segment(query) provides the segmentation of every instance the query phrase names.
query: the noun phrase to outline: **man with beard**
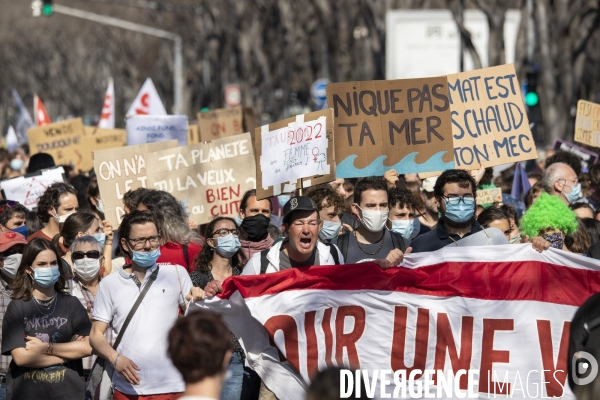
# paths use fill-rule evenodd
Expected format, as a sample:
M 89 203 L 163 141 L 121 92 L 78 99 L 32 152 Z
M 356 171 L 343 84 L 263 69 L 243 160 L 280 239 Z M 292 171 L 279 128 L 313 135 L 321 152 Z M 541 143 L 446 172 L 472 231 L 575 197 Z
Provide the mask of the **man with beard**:
M 434 229 L 439 220 L 437 203 L 435 198 L 434 191 L 434 187 L 438 178 L 436 177 L 429 177 L 424 180 L 422 184 L 421 191 L 421 196 L 423 200 L 425 207 L 425 214 L 421 215 L 419 219 L 421 226 L 425 226 L 429 228 Z
M 271 248 L 274 242 L 268 232 L 272 210 L 272 205 L 269 199 L 258 200 L 256 196 L 256 190 L 252 189 L 245 193 L 240 204 L 239 215 L 236 220 L 242 231 L 242 235 L 240 238 L 241 248 L 246 259 L 249 260 L 254 254 L 262 251 Z
M 411 245 L 413 253 L 434 251 L 456 242 L 465 237 L 482 230 L 482 228 L 474 217 L 475 210 L 476 184 L 474 179 L 467 171 L 459 170 L 447 170 L 438 177 L 433 189 L 433 195 L 437 208 L 441 212 L 442 216 L 435 229 L 414 239 Z

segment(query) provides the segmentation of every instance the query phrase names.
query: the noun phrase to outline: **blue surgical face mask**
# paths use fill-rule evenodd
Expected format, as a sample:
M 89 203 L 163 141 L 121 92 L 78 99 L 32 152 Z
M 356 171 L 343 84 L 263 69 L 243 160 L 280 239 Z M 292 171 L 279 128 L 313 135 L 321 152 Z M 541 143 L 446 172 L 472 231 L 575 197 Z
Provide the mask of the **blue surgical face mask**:
M 292 195 L 286 194 L 288 195 L 280 195 L 277 197 L 280 207 L 283 208 L 286 203 L 290 200 L 291 196 Z
M 160 248 L 155 249 L 149 252 L 141 251 L 133 251 L 132 261 L 137 265 L 143 268 L 148 268 L 154 265 L 160 256 Z
M 421 228 L 421 224 L 419 218 L 417 217 L 415 217 L 413 221 L 413 231 L 409 238 L 411 240 L 417 237 L 419 234 Z
M 106 235 L 105 233 L 97 233 L 93 235 L 95 239 L 99 242 L 104 246 L 105 245 Z
M 223 237 L 216 238 L 217 244 L 216 248 L 217 253 L 223 257 L 228 258 L 233 257 L 241 247 L 241 244 L 238 237 L 233 236 L 230 232 L 227 236 Z M 213 237 L 213 242 L 215 239 Z
M 22 235 L 27 239 L 28 235 L 28 229 L 26 225 L 22 225 L 22 226 L 12 229 L 13 232 L 18 233 Z
M 409 239 L 412 234 L 414 229 L 414 225 L 413 220 L 390 220 L 392 225 L 390 231 L 401 234 L 404 238 Z
M 339 233 L 342 223 L 340 222 L 335 222 L 327 220 L 323 220 L 323 225 L 319 232 L 320 238 L 324 240 L 331 240 L 337 237 Z
M 20 171 L 24 163 L 25 162 L 21 159 L 17 158 L 14 159 L 10 161 L 10 166 L 13 170 Z
M 459 201 L 459 198 L 445 199 L 446 210 L 444 214 L 448 218 L 453 221 L 458 223 L 462 223 L 468 221 L 473 217 L 475 210 L 475 199 L 472 197 L 462 197 L 463 201 Z
M 238 227 L 241 226 L 243 219 L 238 215 L 237 214 L 234 218 L 234 220 L 236 224 Z
M 33 280 L 39 285 L 45 288 L 51 287 L 57 282 L 60 275 L 59 269 L 58 265 L 53 265 L 55 266 L 34 269 Z
M 572 191 L 564 195 L 569 203 L 572 203 L 576 201 L 581 198 L 581 184 L 579 184 L 571 186 Z

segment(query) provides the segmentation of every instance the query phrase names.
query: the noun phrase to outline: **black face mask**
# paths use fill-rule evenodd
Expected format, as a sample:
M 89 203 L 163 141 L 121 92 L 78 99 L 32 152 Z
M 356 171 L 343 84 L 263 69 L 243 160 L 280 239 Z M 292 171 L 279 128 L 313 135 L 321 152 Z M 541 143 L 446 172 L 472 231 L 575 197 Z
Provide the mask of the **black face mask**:
M 248 240 L 252 242 L 258 242 L 265 239 L 268 234 L 268 228 L 270 224 L 270 220 L 266 216 L 262 214 L 257 214 L 251 217 L 247 217 L 243 219 L 240 227 L 248 236 Z

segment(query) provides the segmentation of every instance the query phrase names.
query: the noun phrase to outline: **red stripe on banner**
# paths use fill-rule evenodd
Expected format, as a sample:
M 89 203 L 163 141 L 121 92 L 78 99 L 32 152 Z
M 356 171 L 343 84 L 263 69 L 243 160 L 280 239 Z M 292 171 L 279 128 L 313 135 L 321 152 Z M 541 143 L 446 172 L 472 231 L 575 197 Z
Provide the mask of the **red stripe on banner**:
M 248 298 L 274 294 L 292 290 L 355 290 L 390 291 L 441 297 L 461 297 L 488 300 L 514 300 L 537 301 L 575 306 L 580 306 L 588 297 L 600 291 L 600 271 L 572 268 L 536 261 L 511 261 L 509 262 L 446 262 L 413 269 L 401 267 L 381 270 L 377 264 L 369 263 L 350 265 L 293 268 L 275 273 L 230 277 L 223 284 L 223 292 L 218 296 L 227 300 L 235 291 L 239 291 L 244 298 Z

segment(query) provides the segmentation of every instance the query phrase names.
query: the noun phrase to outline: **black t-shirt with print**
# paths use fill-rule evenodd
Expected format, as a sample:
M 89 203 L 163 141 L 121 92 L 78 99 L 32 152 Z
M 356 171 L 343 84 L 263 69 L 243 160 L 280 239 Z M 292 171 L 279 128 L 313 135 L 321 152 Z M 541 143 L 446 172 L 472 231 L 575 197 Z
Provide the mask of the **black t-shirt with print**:
M 26 347 L 25 335 L 35 337 L 44 342 L 63 343 L 70 342 L 75 335 L 86 336 L 90 334 L 91 324 L 86 311 L 79 300 L 73 296 L 62 294 L 57 294 L 55 299 L 48 309 L 42 307 L 32 299 L 30 301 L 16 300 L 11 301 L 7 308 L 2 325 L 2 355 L 9 355 L 13 349 Z M 7 377 L 7 398 L 11 399 L 83 399 L 85 395 L 85 386 L 82 374 L 82 360 L 70 360 L 64 364 L 42 368 L 30 368 L 17 366 L 13 360 L 10 365 Z

